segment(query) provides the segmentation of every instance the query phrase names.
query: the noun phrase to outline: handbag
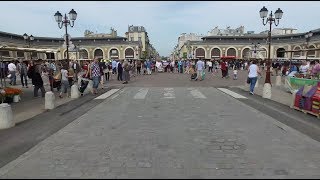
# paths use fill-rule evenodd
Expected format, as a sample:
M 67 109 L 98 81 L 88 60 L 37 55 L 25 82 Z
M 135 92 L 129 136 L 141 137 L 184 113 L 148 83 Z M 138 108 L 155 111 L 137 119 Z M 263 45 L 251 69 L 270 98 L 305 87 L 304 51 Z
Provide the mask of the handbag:
M 251 78 L 247 77 L 247 84 L 250 84 L 250 79 Z
M 7 77 L 7 78 L 11 78 L 11 74 L 10 73 Z

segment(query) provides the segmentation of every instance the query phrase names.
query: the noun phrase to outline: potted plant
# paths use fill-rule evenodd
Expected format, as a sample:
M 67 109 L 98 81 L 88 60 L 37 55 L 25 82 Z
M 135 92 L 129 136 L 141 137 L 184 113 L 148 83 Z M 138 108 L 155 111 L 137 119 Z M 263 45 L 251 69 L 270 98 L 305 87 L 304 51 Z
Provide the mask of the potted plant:
M 3 102 L 7 103 L 18 102 L 21 100 L 20 95 L 22 92 L 22 90 L 21 89 L 11 88 L 4 88 L 5 94 L 4 96 L 5 98 Z

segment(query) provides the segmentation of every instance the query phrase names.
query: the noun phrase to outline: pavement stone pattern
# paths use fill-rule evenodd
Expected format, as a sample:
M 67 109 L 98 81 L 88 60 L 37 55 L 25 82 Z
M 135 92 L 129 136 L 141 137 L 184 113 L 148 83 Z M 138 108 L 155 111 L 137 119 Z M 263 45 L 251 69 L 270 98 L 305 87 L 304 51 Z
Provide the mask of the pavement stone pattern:
M 285 86 L 272 86 L 272 90 L 271 91 L 272 93 L 271 100 L 278 102 L 285 105 L 290 106 L 292 101 L 292 95 L 289 91 L 288 93 L 284 87 Z M 263 92 L 263 84 L 262 84 L 258 87 L 254 88 L 254 92 L 256 96 L 257 95 L 262 96 Z M 249 87 L 248 85 L 245 85 L 241 86 L 235 86 L 243 90 L 248 91 L 248 95 L 249 93 Z
M 0 169 L 0 178 L 315 178 L 320 178 L 320 143 L 306 136 L 249 107 L 212 87 L 193 87 L 203 94 L 206 98 L 194 98 L 189 89 L 184 87 L 173 87 L 174 98 L 163 98 L 164 87 L 150 87 L 145 99 L 137 99 L 133 98 L 143 87 L 125 87 L 116 98 L 109 98 L 85 114 L 39 144 L 15 160 Z

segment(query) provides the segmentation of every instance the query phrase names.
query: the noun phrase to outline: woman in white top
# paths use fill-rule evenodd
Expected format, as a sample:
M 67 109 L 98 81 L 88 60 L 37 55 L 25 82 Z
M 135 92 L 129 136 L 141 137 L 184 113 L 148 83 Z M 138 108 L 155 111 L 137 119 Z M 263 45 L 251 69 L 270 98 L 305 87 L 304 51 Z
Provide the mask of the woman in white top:
M 257 81 L 258 75 L 259 73 L 261 76 L 261 73 L 258 66 L 256 65 L 256 61 L 255 59 L 249 67 L 248 70 L 248 76 L 250 80 L 250 94 L 254 95 L 253 94 L 255 85 Z
M 70 86 L 69 84 L 68 77 L 68 73 L 67 66 L 65 65 L 63 65 L 61 69 L 61 91 L 59 97 L 62 98 L 62 93 L 68 94 L 66 93 L 69 91 L 67 91 Z

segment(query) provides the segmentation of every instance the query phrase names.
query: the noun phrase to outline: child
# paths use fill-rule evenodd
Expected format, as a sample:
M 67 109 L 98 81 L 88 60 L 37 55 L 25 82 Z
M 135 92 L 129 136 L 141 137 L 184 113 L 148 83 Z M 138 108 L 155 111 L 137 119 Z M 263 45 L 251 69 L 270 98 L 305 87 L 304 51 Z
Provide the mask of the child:
M 234 64 L 233 69 L 233 80 L 237 80 L 237 74 L 238 72 Z

